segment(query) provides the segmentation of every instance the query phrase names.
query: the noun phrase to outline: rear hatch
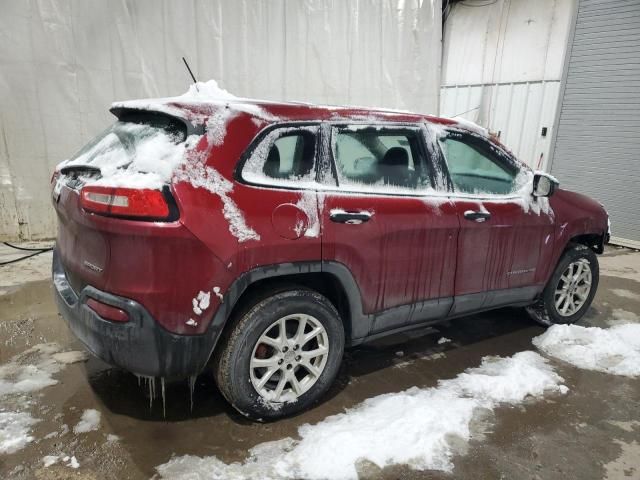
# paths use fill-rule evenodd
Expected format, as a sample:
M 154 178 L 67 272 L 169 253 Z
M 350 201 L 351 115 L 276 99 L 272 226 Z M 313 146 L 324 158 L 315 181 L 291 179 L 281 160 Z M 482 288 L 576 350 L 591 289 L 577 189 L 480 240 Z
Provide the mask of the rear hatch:
M 52 180 L 54 205 L 58 216 L 58 229 L 57 248 L 68 279 L 77 294 L 88 284 L 102 290 L 107 287 L 110 275 L 111 242 L 145 234 L 140 225 L 151 225 L 155 222 L 172 222 L 178 218 L 178 210 L 168 188 L 174 168 L 183 158 L 189 126 L 179 119 L 162 113 L 122 110 L 117 112 L 118 120 L 89 143 L 70 159 L 59 165 Z

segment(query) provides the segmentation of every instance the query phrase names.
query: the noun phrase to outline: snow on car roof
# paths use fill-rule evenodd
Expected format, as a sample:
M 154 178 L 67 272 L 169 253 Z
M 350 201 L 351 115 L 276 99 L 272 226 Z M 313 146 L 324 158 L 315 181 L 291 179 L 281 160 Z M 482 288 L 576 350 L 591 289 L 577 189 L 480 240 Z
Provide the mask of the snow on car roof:
M 378 121 L 382 120 L 400 122 L 417 122 L 426 121 L 439 124 L 454 125 L 474 131 L 483 131 L 482 127 L 475 125 L 471 129 L 470 122 L 401 110 L 360 106 L 343 106 L 319 105 L 302 102 L 281 102 L 258 99 L 253 99 L 235 96 L 219 86 L 215 80 L 191 84 L 188 91 L 181 95 L 172 97 L 132 100 L 112 103 L 111 109 L 129 109 L 157 111 L 184 118 L 196 124 L 204 123 L 208 117 L 221 107 L 243 112 L 269 122 L 280 120 L 302 121 L 325 120 L 357 122 Z

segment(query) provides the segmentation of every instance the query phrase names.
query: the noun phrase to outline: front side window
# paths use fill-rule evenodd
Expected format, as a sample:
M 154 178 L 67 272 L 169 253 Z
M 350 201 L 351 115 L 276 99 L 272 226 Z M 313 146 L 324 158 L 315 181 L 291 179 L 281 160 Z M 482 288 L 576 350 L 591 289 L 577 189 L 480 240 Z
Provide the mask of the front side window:
M 430 181 L 427 174 L 417 131 L 404 129 L 392 130 L 372 128 L 359 129 L 339 128 L 333 129 L 333 155 L 335 162 L 339 186 L 358 191 L 403 192 L 410 192 L 430 186 Z
M 505 155 L 493 148 L 485 141 L 473 136 L 454 133 L 450 133 L 447 137 L 440 139 L 439 143 L 443 152 L 455 191 L 470 194 L 497 194 L 502 195 L 512 193 L 515 189 L 515 181 L 518 170 L 517 166 Z
M 305 183 L 315 182 L 315 156 L 317 127 L 297 127 L 277 129 L 269 133 L 258 145 L 253 151 L 244 165 L 242 171 L 242 178 L 252 183 L 275 185 L 282 185 L 301 186 Z

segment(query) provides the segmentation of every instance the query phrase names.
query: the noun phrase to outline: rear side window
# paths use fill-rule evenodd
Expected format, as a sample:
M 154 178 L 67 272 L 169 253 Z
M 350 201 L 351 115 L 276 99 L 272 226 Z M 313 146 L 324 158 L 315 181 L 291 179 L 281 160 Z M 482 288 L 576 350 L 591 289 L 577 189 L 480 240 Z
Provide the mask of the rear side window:
M 315 171 L 317 127 L 290 127 L 273 130 L 263 138 L 250 154 L 242 169 L 241 177 L 250 183 L 301 187 L 306 183 L 315 183 Z
M 383 192 L 412 192 L 416 190 L 422 190 L 431 186 L 418 131 L 409 129 L 383 129 L 369 128 L 363 129 L 335 128 L 333 132 L 333 155 L 335 162 L 339 186 L 344 186 L 357 191 Z
M 440 140 L 440 145 L 444 155 L 452 182 L 455 190 L 462 193 L 477 194 L 509 194 L 515 190 L 515 180 L 518 170 L 513 162 L 487 142 L 477 137 L 452 132 L 446 137 Z

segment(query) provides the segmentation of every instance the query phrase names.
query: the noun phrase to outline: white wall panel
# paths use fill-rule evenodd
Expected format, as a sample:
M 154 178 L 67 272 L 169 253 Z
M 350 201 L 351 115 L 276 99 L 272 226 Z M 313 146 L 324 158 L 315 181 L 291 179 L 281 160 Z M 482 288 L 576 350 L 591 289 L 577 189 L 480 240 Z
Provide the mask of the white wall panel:
M 445 24 L 442 73 L 441 114 L 447 116 L 459 115 L 499 133 L 502 141 L 521 159 L 533 167 L 546 168 L 553 131 L 564 57 L 575 0 L 499 0 L 492 2 L 485 0 L 466 0 L 454 4 Z M 542 127 L 547 127 L 547 136 L 541 136 Z
M 437 113 L 441 72 L 441 0 L 181 0 L 0 0 L 0 238 L 37 238 L 54 236 L 55 220 L 49 202 L 49 177 L 55 164 L 68 157 L 112 120 L 107 108 L 113 101 L 132 98 L 175 95 L 185 92 L 190 81 L 180 58 L 186 55 L 199 79 L 216 78 L 221 86 L 238 95 L 277 100 L 300 100 L 321 103 L 371 105 Z
M 488 85 L 468 85 L 444 86 L 441 90 L 441 115 L 451 117 L 456 116 L 470 120 L 486 127 L 491 131 L 499 135 L 502 142 L 519 158 L 533 168 L 546 169 L 549 153 L 552 129 L 554 123 L 559 91 L 559 81 L 540 81 L 536 82 L 507 83 Z M 547 127 L 547 135 L 543 137 L 541 133 L 543 127 Z

